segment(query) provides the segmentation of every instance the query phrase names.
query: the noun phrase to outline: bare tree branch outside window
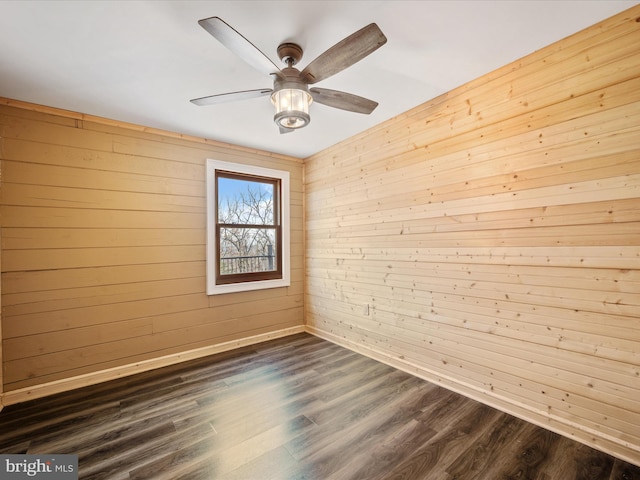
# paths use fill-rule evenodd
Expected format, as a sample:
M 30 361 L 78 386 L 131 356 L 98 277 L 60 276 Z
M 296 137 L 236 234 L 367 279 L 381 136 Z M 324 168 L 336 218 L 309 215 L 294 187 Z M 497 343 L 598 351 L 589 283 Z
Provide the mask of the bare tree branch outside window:
M 276 269 L 277 235 L 274 199 L 277 193 L 277 184 L 272 181 L 261 182 L 254 179 L 246 179 L 221 176 L 218 179 L 218 213 L 220 275 L 272 271 Z

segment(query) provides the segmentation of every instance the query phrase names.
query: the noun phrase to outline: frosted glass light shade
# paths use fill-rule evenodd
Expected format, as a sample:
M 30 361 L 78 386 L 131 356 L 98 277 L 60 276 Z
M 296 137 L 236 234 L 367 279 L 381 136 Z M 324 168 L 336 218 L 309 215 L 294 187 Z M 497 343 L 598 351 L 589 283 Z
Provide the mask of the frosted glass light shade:
M 271 96 L 272 103 L 274 104 L 276 111 L 274 118 L 275 123 L 284 128 L 293 129 L 304 127 L 310 122 L 309 110 L 309 106 L 312 102 L 312 97 L 308 92 L 298 89 L 282 89 L 274 92 Z

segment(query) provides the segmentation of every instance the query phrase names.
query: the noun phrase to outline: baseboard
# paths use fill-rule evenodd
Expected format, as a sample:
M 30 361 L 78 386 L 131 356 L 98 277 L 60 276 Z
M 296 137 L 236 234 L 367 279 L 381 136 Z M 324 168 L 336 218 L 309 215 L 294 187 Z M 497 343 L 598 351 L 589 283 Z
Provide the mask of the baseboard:
M 12 391 L 5 392 L 0 394 L 0 407 L 23 402 L 91 385 L 179 363 L 204 357 L 210 355 L 260 343 L 270 340 L 304 332 L 304 326 L 297 326 L 226 342 L 130 364 L 68 378 Z
M 624 461 L 640 466 L 640 447 L 623 443 L 619 440 L 551 415 L 539 412 L 529 407 L 476 388 L 452 378 L 448 378 L 421 366 L 412 363 L 377 349 L 356 343 L 308 325 L 288 328 L 156 358 L 148 360 L 21 389 L 0 393 L 0 412 L 2 407 L 59 393 L 199 358 L 299 333 L 306 332 L 433 383 L 544 428 L 614 456 Z
M 540 412 L 531 407 L 477 388 L 453 378 L 444 376 L 425 367 L 417 365 L 383 351 L 364 345 L 356 343 L 344 338 L 306 324 L 306 332 L 393 367 L 432 383 L 436 384 L 467 397 L 541 427 L 611 455 L 624 461 L 635 465 L 640 466 L 640 446 L 630 444 L 621 440 L 601 433 L 559 417 L 544 412 Z

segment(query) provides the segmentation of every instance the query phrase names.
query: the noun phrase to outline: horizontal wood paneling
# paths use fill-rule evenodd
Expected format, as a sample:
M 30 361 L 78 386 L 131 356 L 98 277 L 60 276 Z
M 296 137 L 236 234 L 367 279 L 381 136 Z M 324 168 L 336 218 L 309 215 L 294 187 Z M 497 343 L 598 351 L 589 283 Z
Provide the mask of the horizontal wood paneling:
M 0 107 L 0 157 L 2 161 L 2 184 L 0 190 L 0 213 L 2 220 L 2 304 L 3 382 L 5 393 L 190 351 L 252 337 L 268 338 L 269 332 L 282 331 L 303 324 L 303 162 L 294 158 L 126 125 L 103 119 L 5 100 Z M 287 170 L 291 179 L 292 285 L 287 288 L 210 297 L 205 294 L 206 213 L 205 208 L 205 159 L 212 158 Z
M 306 280 L 305 317 L 309 330 L 639 464 L 640 460 L 640 178 L 640 7 L 636 7 L 460 87 L 353 138 L 306 159 Z

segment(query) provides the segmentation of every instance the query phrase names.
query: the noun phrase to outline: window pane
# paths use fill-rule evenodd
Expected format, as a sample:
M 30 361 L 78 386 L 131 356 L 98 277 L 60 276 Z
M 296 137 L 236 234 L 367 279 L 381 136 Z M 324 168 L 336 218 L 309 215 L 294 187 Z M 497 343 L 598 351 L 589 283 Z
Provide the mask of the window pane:
M 252 181 L 218 176 L 218 224 L 270 225 L 274 225 L 274 183 Z
M 272 228 L 258 228 L 220 227 L 220 274 L 225 275 L 241 273 L 268 272 L 277 270 L 276 247 L 276 230 Z

